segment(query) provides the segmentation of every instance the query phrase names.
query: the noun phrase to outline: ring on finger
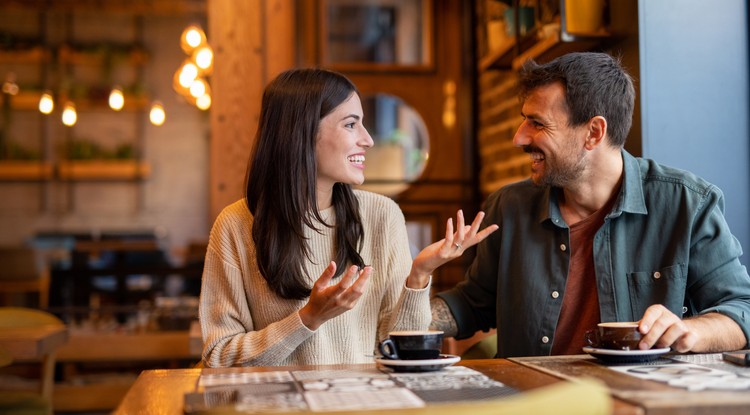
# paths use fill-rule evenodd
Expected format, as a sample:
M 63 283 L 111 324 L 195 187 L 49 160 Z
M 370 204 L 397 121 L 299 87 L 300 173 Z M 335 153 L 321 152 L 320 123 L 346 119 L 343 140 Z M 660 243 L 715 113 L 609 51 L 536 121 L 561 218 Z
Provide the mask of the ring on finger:
M 461 249 L 462 247 L 462 245 L 458 243 L 454 243 L 455 248 L 457 249 Z

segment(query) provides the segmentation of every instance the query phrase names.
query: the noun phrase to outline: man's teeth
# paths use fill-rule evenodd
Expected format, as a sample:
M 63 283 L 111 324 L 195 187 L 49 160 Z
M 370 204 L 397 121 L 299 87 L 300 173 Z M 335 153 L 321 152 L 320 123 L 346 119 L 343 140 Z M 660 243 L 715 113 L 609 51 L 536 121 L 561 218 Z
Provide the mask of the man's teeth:
M 541 153 L 530 153 L 530 157 L 531 157 L 533 161 L 543 161 L 545 158 L 543 154 Z
M 361 164 L 365 162 L 365 156 L 363 155 L 352 155 L 354 156 L 349 156 L 348 159 L 349 162 L 357 164 Z

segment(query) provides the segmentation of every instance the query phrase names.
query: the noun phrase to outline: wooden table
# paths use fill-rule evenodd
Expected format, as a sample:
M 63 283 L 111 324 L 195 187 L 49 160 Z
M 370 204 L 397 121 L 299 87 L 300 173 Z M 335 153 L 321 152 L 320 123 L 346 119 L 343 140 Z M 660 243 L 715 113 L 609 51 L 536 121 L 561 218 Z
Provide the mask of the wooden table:
M 14 328 L 0 328 L 0 346 L 8 352 L 14 360 L 37 360 L 41 359 L 50 352 L 55 350 L 66 342 L 68 338 L 68 329 L 64 326 L 51 325 L 47 326 Z
M 195 391 L 198 379 L 202 371 L 218 373 L 242 370 L 254 372 L 263 371 L 318 369 L 345 369 L 372 368 L 376 365 L 331 365 L 327 366 L 284 367 L 259 367 L 216 369 L 185 369 L 149 370 L 142 373 L 113 414 L 122 415 L 135 413 L 142 414 L 183 414 L 183 401 L 185 393 Z M 459 364 L 476 370 L 510 387 L 523 391 L 546 390 L 563 385 L 573 385 L 546 373 L 506 359 L 464 360 Z M 507 413 L 529 413 L 528 405 L 508 412 L 498 412 L 499 408 L 478 402 L 469 404 L 429 406 L 425 408 L 413 408 L 401 410 L 388 410 L 389 414 L 403 413 L 450 414 L 465 412 L 473 415 Z M 611 401 L 607 398 L 607 408 L 613 408 L 613 414 L 644 414 L 638 406 L 624 401 Z M 559 403 L 564 401 L 566 391 L 561 390 L 559 395 L 544 397 Z M 358 411 L 363 414 L 382 413 L 382 411 Z M 575 413 L 559 409 L 554 409 L 554 413 Z M 550 408 L 556 408 L 553 403 Z M 554 385 L 550 388 L 543 387 Z
M 562 379 L 574 379 L 583 376 L 593 377 L 605 382 L 614 398 L 620 401 L 631 403 L 642 407 L 647 415 L 668 415 L 672 414 L 689 415 L 711 415 L 750 414 L 750 393 L 747 389 L 736 391 L 707 390 L 695 391 L 670 386 L 665 383 L 641 379 L 623 374 L 597 363 L 596 359 L 587 355 L 559 356 L 510 358 L 515 362 Z M 750 376 L 750 368 L 742 369 L 736 369 L 744 375 Z
M 459 364 L 476 370 L 515 389 L 525 392 L 514 396 L 530 395 L 552 385 L 556 386 L 576 383 L 567 381 L 591 378 L 601 381 L 612 398 L 612 414 L 662 415 L 677 414 L 750 414 L 750 394 L 747 390 L 733 391 L 694 391 L 670 386 L 665 383 L 641 379 L 621 373 L 598 363 L 596 359 L 587 355 L 571 356 L 531 357 L 505 359 L 465 360 Z M 317 366 L 288 368 L 274 367 L 248 368 L 153 370 L 143 372 L 113 414 L 183 414 L 183 404 L 184 394 L 195 390 L 201 371 L 221 373 L 228 371 L 265 371 L 288 370 L 374 367 L 374 365 L 340 365 L 336 366 Z M 472 407 L 445 413 L 500 414 L 524 412 L 499 410 L 489 411 L 479 403 Z M 433 406 L 419 409 L 389 410 L 388 414 L 444 413 Z M 560 405 L 548 413 L 569 413 Z M 378 411 L 361 411 L 363 415 Z

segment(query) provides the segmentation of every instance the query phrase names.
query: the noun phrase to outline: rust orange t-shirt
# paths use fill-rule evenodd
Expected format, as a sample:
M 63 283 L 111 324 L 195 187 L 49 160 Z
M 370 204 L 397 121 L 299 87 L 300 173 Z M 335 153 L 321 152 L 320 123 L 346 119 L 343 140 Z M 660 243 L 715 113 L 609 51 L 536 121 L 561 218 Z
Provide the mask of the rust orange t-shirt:
M 551 352 L 553 355 L 570 354 L 582 354 L 582 348 L 586 345 L 584 337 L 586 331 L 595 328 L 600 321 L 600 317 L 593 254 L 593 242 L 595 234 L 603 225 L 605 216 L 609 213 L 616 197 L 616 192 L 614 197 L 601 209 L 585 219 L 570 226 L 570 265 L 564 293 L 562 306 L 556 329 Z

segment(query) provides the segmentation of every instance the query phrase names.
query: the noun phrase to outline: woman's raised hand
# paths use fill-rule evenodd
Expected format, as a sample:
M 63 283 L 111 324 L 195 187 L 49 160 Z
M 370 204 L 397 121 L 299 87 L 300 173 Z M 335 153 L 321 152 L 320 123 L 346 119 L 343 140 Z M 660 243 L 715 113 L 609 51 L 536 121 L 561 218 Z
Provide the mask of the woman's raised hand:
M 313 285 L 310 297 L 306 305 L 299 310 L 299 315 L 304 325 L 312 330 L 316 330 L 324 322 L 341 314 L 353 308 L 357 301 L 363 293 L 372 271 L 372 267 L 366 266 L 361 270 L 356 266 L 351 266 L 344 274 L 340 281 L 336 284 L 329 286 L 330 282 L 336 271 L 336 263 L 332 261 Z
M 479 231 L 480 226 L 485 215 L 484 212 L 479 212 L 476 216 L 471 225 L 465 225 L 463 213 L 460 209 L 457 213 L 457 222 L 456 230 L 454 233 L 452 218 L 447 219 L 445 238 L 428 246 L 421 251 L 414 260 L 411 271 L 406 283 L 409 288 L 419 289 L 425 287 L 431 274 L 440 266 L 462 255 L 465 250 L 483 240 L 492 233 L 499 229 L 499 225 L 493 224 Z

